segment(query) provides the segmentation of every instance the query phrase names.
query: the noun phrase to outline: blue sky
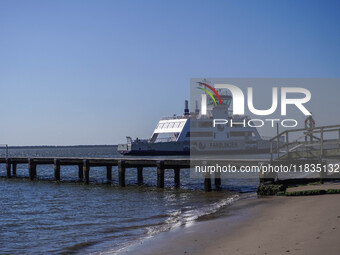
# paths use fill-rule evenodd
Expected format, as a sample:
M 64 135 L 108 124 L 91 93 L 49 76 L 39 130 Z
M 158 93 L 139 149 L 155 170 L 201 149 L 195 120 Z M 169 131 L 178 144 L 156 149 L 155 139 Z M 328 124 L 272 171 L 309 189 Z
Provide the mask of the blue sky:
M 125 136 L 149 137 L 158 120 L 163 116 L 182 113 L 185 99 L 189 99 L 190 77 L 339 77 L 340 51 L 340 17 L 338 13 L 340 5 L 338 1 L 147 1 L 8 1 L 0 0 L 0 7 L 0 142 L 12 145 L 64 145 L 87 144 L 114 144 L 125 141 Z

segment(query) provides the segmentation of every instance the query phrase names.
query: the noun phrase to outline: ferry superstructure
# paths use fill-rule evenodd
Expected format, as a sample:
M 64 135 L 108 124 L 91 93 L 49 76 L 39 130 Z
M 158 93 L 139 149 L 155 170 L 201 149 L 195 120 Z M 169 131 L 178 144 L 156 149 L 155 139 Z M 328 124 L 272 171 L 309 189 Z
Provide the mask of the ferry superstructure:
M 184 114 L 180 116 L 175 116 L 162 118 L 158 123 L 153 133 L 149 139 L 137 139 L 133 140 L 131 137 L 127 137 L 127 144 L 118 144 L 118 150 L 121 154 L 128 155 L 187 155 L 191 153 L 221 154 L 222 153 L 232 154 L 239 153 L 264 153 L 269 152 L 270 144 L 268 140 L 262 138 L 256 128 L 249 125 L 250 117 L 232 115 L 229 109 L 232 99 L 231 95 L 225 94 L 220 96 L 224 105 L 215 105 L 212 101 L 208 102 L 207 111 L 207 115 L 201 115 L 196 103 L 196 108 L 194 112 L 189 113 L 188 101 L 185 102 Z M 236 124 L 217 125 L 213 128 L 213 119 L 226 119 Z

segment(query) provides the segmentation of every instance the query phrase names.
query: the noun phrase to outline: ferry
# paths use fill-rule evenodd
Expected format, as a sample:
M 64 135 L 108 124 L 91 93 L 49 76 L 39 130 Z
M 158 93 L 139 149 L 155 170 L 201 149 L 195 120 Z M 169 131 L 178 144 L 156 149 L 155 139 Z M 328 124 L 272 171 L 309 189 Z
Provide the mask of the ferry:
M 270 149 L 270 145 L 269 138 L 266 139 L 261 137 L 255 126 L 254 128 L 251 121 L 248 116 L 243 116 L 233 115 L 229 108 L 232 101 L 232 96 L 227 93 L 219 96 L 224 105 L 215 105 L 212 99 L 208 100 L 207 105 L 207 114 L 203 116 L 200 112 L 197 100 L 195 112 L 189 112 L 188 101 L 185 101 L 185 105 L 184 114 L 180 116 L 165 117 L 160 120 L 149 139 L 132 139 L 129 135 L 127 138 L 127 143 L 118 145 L 118 152 L 124 155 L 175 155 L 206 154 L 259 154 L 268 153 Z M 234 125 L 217 125 L 213 127 L 213 119 L 228 119 Z

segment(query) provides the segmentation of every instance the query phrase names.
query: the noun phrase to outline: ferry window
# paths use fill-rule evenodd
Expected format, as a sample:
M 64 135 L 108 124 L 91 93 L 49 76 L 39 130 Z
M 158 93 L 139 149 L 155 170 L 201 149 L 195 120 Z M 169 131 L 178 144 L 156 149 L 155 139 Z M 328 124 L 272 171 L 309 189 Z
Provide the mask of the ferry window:
M 212 122 L 208 121 L 203 121 L 198 123 L 199 125 L 199 127 L 204 128 L 208 128 L 212 127 Z
M 190 135 L 192 137 L 213 137 L 213 132 L 191 132 Z
M 176 122 L 175 128 L 176 126 L 176 128 L 180 127 L 181 122 Z
M 245 132 L 230 132 L 230 135 L 233 136 L 245 136 Z
M 163 127 L 164 128 L 168 128 L 169 124 L 170 123 L 165 123 Z
M 161 129 L 163 128 L 163 123 L 159 123 L 158 127 L 156 128 Z
M 180 127 L 183 127 L 184 126 L 184 122 L 181 122 L 180 125 Z
M 173 122 L 169 124 L 169 128 L 173 128 L 175 123 Z
M 158 135 L 154 142 L 156 143 L 159 142 L 167 142 L 176 141 L 178 136 L 178 133 L 174 133 L 170 132 L 171 133 L 162 133 L 158 134 Z
M 229 99 L 222 99 L 223 106 L 224 105 L 225 105 L 229 107 L 231 103 L 231 100 Z
M 156 133 L 154 134 L 153 135 L 151 139 L 151 142 L 153 142 L 157 139 L 158 133 Z

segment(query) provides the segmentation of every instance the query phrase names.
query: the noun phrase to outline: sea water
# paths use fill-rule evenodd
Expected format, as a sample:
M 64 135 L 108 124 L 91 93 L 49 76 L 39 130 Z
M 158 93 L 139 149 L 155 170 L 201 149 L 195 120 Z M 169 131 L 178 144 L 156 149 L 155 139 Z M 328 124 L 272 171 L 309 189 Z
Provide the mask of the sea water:
M 17 177 L 7 180 L 5 166 L 1 163 L 0 170 L 0 216 L 0 254 L 99 254 L 112 253 L 158 233 L 188 224 L 192 224 L 197 220 L 217 213 L 241 197 L 244 192 L 255 192 L 257 184 L 255 180 L 240 179 L 222 180 L 222 191 L 207 193 L 203 191 L 202 181 L 190 179 L 189 169 L 181 169 L 181 189 L 173 189 L 173 171 L 165 170 L 165 189 L 156 189 L 156 168 L 144 168 L 144 186 L 137 186 L 137 169 L 126 169 L 126 187 L 122 188 L 117 186 L 117 168 L 113 166 L 113 181 L 111 185 L 106 184 L 106 169 L 102 167 L 91 167 L 90 174 L 90 185 L 85 185 L 76 181 L 78 174 L 78 166 L 61 166 L 61 183 L 53 182 L 53 165 L 37 165 L 37 172 L 38 180 L 29 182 L 27 164 L 17 166 Z M 115 146 L 94 147 L 56 147 L 12 148 L 8 151 L 11 157 L 119 157 Z M 4 157 L 4 152 L 0 152 L 0 156 Z

